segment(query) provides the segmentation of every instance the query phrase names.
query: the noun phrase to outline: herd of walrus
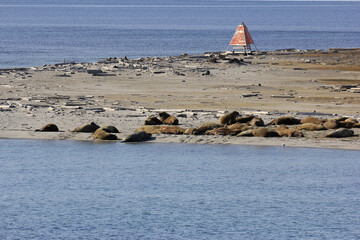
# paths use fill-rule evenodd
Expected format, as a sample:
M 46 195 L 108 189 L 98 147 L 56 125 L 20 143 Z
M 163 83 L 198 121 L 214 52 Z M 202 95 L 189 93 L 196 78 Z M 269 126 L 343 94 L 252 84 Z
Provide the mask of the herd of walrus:
M 151 139 L 152 134 L 173 134 L 196 135 L 226 135 L 242 137 L 304 137 L 303 131 L 318 131 L 332 129 L 323 137 L 336 138 L 341 138 L 354 136 L 354 131 L 350 128 L 360 128 L 360 123 L 355 119 L 346 117 L 342 117 L 334 119 L 322 119 L 311 117 L 300 119 L 290 116 L 279 117 L 265 124 L 262 118 L 253 115 L 241 116 L 236 110 L 220 117 L 218 123 L 214 122 L 206 122 L 196 127 L 186 128 L 179 127 L 179 121 L 176 117 L 165 112 L 160 112 L 158 117 L 153 115 L 146 119 L 143 126 L 135 130 L 135 133 L 129 135 L 122 139 L 122 142 L 139 142 Z M 70 132 L 84 132 L 93 134 L 94 139 L 101 140 L 119 140 L 115 133 L 120 133 L 116 127 L 107 125 L 101 127 L 93 122 L 76 128 Z M 59 131 L 58 127 L 54 124 L 48 124 L 36 131 L 49 132 Z

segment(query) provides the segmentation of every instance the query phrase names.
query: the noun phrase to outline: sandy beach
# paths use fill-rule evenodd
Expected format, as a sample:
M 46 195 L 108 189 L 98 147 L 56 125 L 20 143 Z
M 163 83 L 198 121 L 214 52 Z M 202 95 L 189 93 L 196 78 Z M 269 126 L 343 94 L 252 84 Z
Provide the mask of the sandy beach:
M 205 53 L 201 55 L 186 55 L 160 58 L 156 57 L 136 59 L 118 58 L 103 59 L 95 63 L 63 63 L 26 68 L 0 69 L 0 114 L 2 121 L 0 128 L 0 138 L 43 139 L 61 140 L 65 139 L 94 141 L 92 133 L 75 133 L 70 131 L 76 127 L 93 122 L 100 126 L 107 125 L 116 126 L 120 132 L 116 134 L 120 139 L 141 127 L 149 116 L 165 111 L 177 117 L 181 128 L 196 127 L 205 122 L 218 122 L 220 116 L 232 111 L 238 111 L 242 116 L 254 115 L 263 119 L 266 124 L 277 117 L 290 116 L 300 119 L 315 117 L 322 119 L 332 119 L 344 116 L 360 121 L 360 49 L 298 50 L 290 49 L 268 52 L 257 52 L 252 55 L 225 55 L 221 53 Z M 214 144 L 239 144 L 334 148 L 360 150 L 360 128 L 352 128 L 354 136 L 343 138 L 325 138 L 326 134 L 333 130 L 311 131 L 302 130 L 304 137 L 281 137 L 267 138 L 212 135 L 172 135 L 168 134 L 154 135 L 150 142 L 164 142 Z M 57 124 L 60 132 L 42 132 L 34 131 L 49 123 Z

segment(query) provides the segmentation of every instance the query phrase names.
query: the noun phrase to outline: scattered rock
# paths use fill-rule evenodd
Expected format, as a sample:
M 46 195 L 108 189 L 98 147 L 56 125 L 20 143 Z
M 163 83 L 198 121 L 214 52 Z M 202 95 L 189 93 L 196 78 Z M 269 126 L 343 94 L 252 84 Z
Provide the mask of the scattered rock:
M 325 137 L 335 138 L 339 138 L 350 137 L 354 135 L 354 131 L 350 129 L 343 128 L 339 128 L 341 129 L 338 129 L 334 131 L 329 132 Z
M 140 142 L 148 140 L 151 138 L 151 134 L 144 131 L 140 131 L 129 135 L 122 139 L 124 140 L 121 141 L 126 142 Z

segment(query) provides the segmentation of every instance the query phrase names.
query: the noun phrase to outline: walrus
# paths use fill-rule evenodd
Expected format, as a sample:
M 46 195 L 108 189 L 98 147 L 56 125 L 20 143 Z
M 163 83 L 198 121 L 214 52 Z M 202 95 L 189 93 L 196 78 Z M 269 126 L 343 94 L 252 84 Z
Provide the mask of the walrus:
M 236 123 L 236 118 L 239 116 L 239 112 L 235 111 L 231 112 L 220 117 L 219 122 L 219 124 L 228 125 L 230 125 Z
M 162 132 L 160 130 L 161 126 L 146 125 L 148 126 L 143 126 L 139 128 L 136 129 L 135 132 L 139 132 L 143 131 L 150 134 L 162 134 Z
M 177 126 L 162 126 L 160 129 L 161 133 L 166 134 L 177 134 L 175 135 L 183 134 L 185 131 L 186 130 L 182 128 Z
M 275 119 L 271 121 L 268 125 L 295 125 L 300 124 L 300 120 L 295 118 L 291 116 L 283 116 L 285 117 L 280 117 Z
M 47 124 L 40 129 L 36 130 L 37 131 L 46 132 L 50 132 L 59 131 L 58 127 L 54 124 Z
M 330 119 L 326 121 L 323 125 L 325 128 L 329 129 L 333 129 L 340 128 L 339 120 L 335 119 Z
M 309 123 L 306 123 L 299 125 L 296 127 L 298 131 L 299 130 L 316 131 L 322 130 L 326 130 L 326 129 L 323 125 L 319 124 Z
M 123 138 L 122 142 L 139 142 L 149 140 L 151 138 L 151 134 L 147 133 L 143 131 L 139 131 L 141 132 L 137 132 L 129 135 L 124 138 Z
M 160 112 L 159 115 L 160 117 L 160 121 L 165 124 L 172 125 L 178 125 L 179 123 L 178 119 L 176 117 L 165 112 Z
M 339 138 L 350 137 L 354 135 L 354 131 L 350 129 L 342 128 L 335 130 L 325 135 L 327 136 L 324 137 Z
M 144 125 L 162 125 L 160 124 L 164 123 L 155 116 L 150 116 L 145 120 Z
M 263 127 L 258 127 L 260 128 L 256 128 L 252 130 L 252 132 L 253 136 L 258 137 L 279 137 L 279 134 L 276 132 Z
M 253 119 L 256 117 L 253 115 L 246 115 L 248 116 L 240 117 L 236 118 L 236 122 L 239 123 L 248 123 Z
M 205 123 L 204 123 L 198 126 L 194 132 L 195 135 L 201 135 L 205 133 L 206 131 L 211 130 L 215 128 L 222 127 L 223 125 L 213 122 L 207 122 Z
M 259 126 L 257 127 L 261 126 L 264 126 L 264 121 L 260 118 L 256 117 L 252 119 L 249 123 L 250 126 Z
M 226 127 L 221 127 L 219 128 L 215 128 L 211 130 L 206 131 L 205 134 L 208 135 L 230 135 L 231 133 L 231 129 L 230 129 Z
M 307 117 L 309 118 L 305 118 L 301 120 L 301 124 L 307 123 L 322 124 L 327 121 L 325 119 L 321 119 L 313 117 Z
M 288 126 L 283 125 L 279 127 L 275 130 L 279 135 L 281 137 L 285 136 L 290 137 L 304 137 L 303 133 L 298 130 L 291 128 L 286 127 Z
M 93 122 L 89 123 L 91 124 L 87 124 L 76 128 L 71 131 L 74 132 L 82 132 L 91 133 L 95 132 L 98 128 L 101 128 Z
M 100 129 L 108 133 L 119 133 L 119 130 L 114 126 L 109 125 L 105 125 L 105 126 L 100 127 Z
M 98 129 L 94 132 L 93 138 L 94 137 L 95 139 L 104 140 L 116 140 L 118 139 L 116 135 L 109 133 L 105 131 L 100 128 Z

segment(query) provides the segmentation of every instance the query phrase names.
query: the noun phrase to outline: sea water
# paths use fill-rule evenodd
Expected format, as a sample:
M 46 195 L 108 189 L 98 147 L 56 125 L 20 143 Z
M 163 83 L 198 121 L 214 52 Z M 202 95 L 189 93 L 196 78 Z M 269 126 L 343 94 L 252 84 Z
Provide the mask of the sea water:
M 101 144 L 92 142 L 25 140 L 2 140 L 0 142 L 0 239 L 360 239 L 360 164 L 359 151 L 352 151 L 304 148 L 258 147 L 227 145 L 161 144 L 131 144 L 115 143 Z
M 288 48 L 307 49 L 318 49 L 360 47 L 360 2 L 330 1 L 303 1 L 276 1 L 200 0 L 196 1 L 184 0 L 136 0 L 132 1 L 102 0 L 1 0 L 0 5 L 0 68 L 28 66 L 38 66 L 44 64 L 58 63 L 63 61 L 94 62 L 101 58 L 126 56 L 133 58 L 152 56 L 162 56 L 179 55 L 183 53 L 196 54 L 212 51 L 224 51 L 233 35 L 237 25 L 245 22 L 259 50 L 272 50 Z

